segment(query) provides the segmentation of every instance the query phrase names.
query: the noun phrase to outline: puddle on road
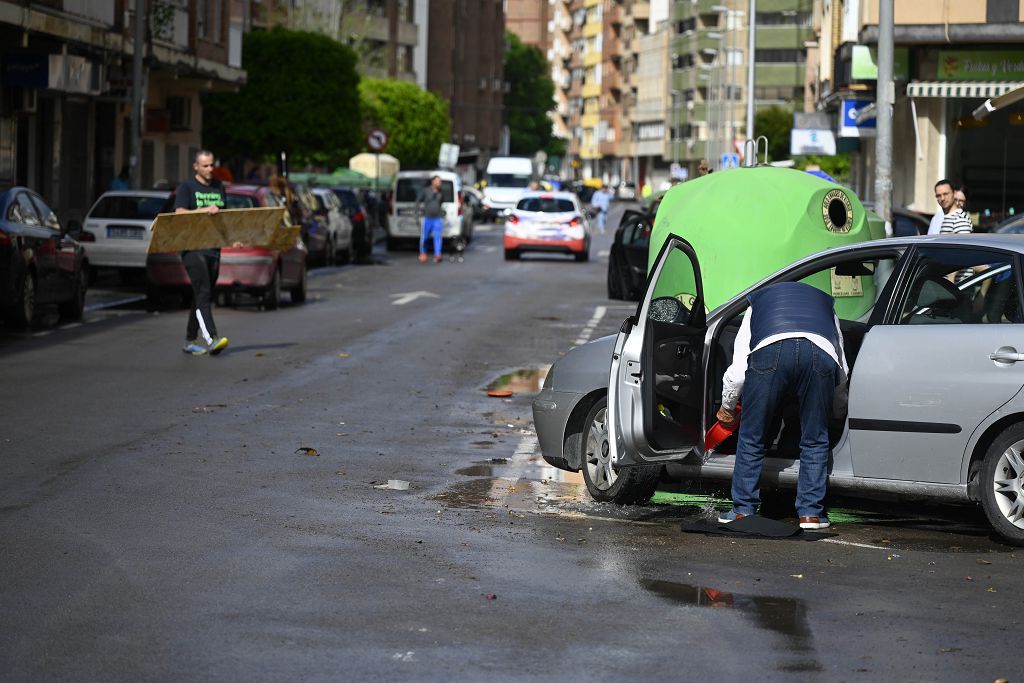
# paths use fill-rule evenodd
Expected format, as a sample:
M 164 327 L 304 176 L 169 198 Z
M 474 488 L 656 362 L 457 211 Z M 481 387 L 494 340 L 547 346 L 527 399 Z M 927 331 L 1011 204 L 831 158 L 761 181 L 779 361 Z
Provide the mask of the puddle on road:
M 813 658 L 812 634 L 808 623 L 806 606 L 801 600 L 778 597 L 752 596 L 728 592 L 712 588 L 651 579 L 641 579 L 640 584 L 644 589 L 679 604 L 720 609 L 734 609 L 753 620 L 758 628 L 780 634 L 786 638 L 786 650 L 796 653 L 810 653 L 811 658 L 784 663 L 779 669 L 786 671 L 823 671 L 821 664 Z
M 486 386 L 487 391 L 502 390 L 509 390 L 516 394 L 536 394 L 540 392 L 549 369 L 547 366 L 542 368 L 525 368 L 504 374 Z

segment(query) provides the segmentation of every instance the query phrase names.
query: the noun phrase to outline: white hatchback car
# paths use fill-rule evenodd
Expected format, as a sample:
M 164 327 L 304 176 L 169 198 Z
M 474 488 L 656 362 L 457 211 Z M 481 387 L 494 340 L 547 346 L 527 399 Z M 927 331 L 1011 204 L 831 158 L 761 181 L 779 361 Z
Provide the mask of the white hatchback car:
M 79 240 L 85 244 L 90 264 L 94 267 L 137 268 L 146 268 L 146 258 L 152 234 L 152 222 L 169 196 L 169 191 L 149 190 L 107 191 L 96 201 L 87 214 Z

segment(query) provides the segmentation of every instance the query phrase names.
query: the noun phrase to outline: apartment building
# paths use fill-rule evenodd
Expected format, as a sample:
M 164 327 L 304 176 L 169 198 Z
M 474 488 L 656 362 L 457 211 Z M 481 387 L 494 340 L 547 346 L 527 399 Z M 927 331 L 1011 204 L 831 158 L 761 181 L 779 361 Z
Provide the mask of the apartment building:
M 551 67 L 550 77 L 555 85 L 555 108 L 550 114 L 553 125 L 553 133 L 556 137 L 569 138 L 568 118 L 569 102 L 568 94 L 571 78 L 570 62 L 572 54 L 571 31 L 573 26 L 570 4 L 567 0 L 507 0 L 506 19 L 506 29 L 520 38 L 524 44 L 536 47 L 545 55 Z
M 484 169 L 488 160 L 499 153 L 507 142 L 504 131 L 504 94 L 505 14 L 502 0 L 430 0 L 430 29 L 427 48 L 427 88 L 448 101 L 452 127 L 451 142 L 460 146 L 459 165 L 472 181 L 472 171 Z
M 357 69 L 361 75 L 374 78 L 394 78 L 419 82 L 416 66 L 417 49 L 421 41 L 421 25 L 427 17 L 427 0 L 312 0 L 265 0 L 253 4 L 252 23 L 254 29 L 259 30 L 279 25 L 295 30 L 320 33 L 352 47 L 358 57 Z
M 945 3 L 924 3 L 911 0 L 894 0 L 895 82 L 893 168 L 893 205 L 934 212 L 933 183 L 944 177 L 967 185 L 970 211 L 975 212 L 983 228 L 1024 209 L 1024 107 L 1020 102 L 978 121 L 970 114 L 988 98 L 1024 87 L 1024 4 L 1019 0 L 963 0 Z M 874 199 L 874 132 L 872 119 L 856 122 L 856 113 L 875 102 L 877 81 L 878 3 L 870 0 L 834 0 L 821 6 L 817 22 L 818 63 L 808 83 L 817 109 L 832 114 L 837 138 L 854 152 L 854 189 L 868 200 Z
M 719 169 L 735 160 L 734 155 L 742 153 L 747 132 L 745 127 L 748 26 L 748 3 L 744 0 L 675 0 L 673 8 L 673 25 L 675 36 L 672 42 L 672 158 L 681 166 L 681 176 L 693 175 L 701 159 L 707 159 L 713 168 Z M 757 4 L 755 20 L 755 85 L 753 94 L 755 109 L 773 105 L 804 107 L 808 44 L 813 37 L 813 0 L 773 0 Z
M 0 0 L 0 60 L 3 66 L 0 93 L 0 184 L 23 184 L 38 190 L 66 221 L 81 219 L 97 196 L 108 187 L 122 166 L 131 162 L 131 99 L 135 17 L 133 1 L 55 0 L 43 3 Z M 246 80 L 241 65 L 243 31 L 247 30 L 248 0 L 225 2 L 190 2 L 186 0 L 163 0 L 153 3 L 149 18 L 145 52 L 141 158 L 137 160 L 143 187 L 180 182 L 190 170 L 193 154 L 203 146 L 201 93 L 238 87 Z

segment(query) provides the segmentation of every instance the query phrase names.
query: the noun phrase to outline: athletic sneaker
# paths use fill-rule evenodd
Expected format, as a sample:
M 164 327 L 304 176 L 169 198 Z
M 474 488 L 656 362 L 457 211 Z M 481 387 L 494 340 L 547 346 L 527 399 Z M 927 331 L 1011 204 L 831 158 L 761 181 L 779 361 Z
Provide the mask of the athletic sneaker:
M 830 528 L 830 522 L 826 515 L 822 515 L 820 516 L 808 516 L 799 518 L 799 526 L 803 529 L 812 530 Z
M 420 262 L 426 263 L 428 261 L 428 257 L 426 253 L 421 253 L 418 258 Z
M 729 510 L 718 517 L 718 523 L 727 523 L 741 519 L 747 516 L 746 514 L 740 513 L 735 512 L 735 510 Z
M 216 355 L 228 347 L 229 343 L 227 337 L 216 337 L 209 347 L 209 353 L 212 355 Z
M 443 258 L 443 257 L 439 255 L 435 255 L 433 260 L 434 260 L 435 263 L 439 263 L 442 262 Z
M 182 349 L 184 353 L 192 355 L 205 355 L 208 349 L 198 344 L 194 341 L 187 341 Z

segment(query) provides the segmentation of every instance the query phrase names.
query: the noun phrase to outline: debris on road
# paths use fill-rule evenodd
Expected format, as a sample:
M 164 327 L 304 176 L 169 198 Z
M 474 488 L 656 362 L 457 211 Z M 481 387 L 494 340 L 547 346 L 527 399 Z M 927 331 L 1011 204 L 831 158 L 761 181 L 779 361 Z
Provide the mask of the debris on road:
M 486 392 L 489 397 L 503 398 L 507 398 L 513 396 L 513 392 L 510 390 L 489 390 Z
M 386 483 L 375 485 L 375 488 L 382 489 L 398 490 L 403 491 L 409 489 L 409 482 L 404 480 L 390 479 Z
M 490 600 L 497 600 L 497 595 L 492 593 L 487 593 L 485 594 L 484 595 L 485 599 Z
M 297 454 L 301 453 L 307 456 L 320 456 L 319 452 L 315 448 L 303 446 L 296 449 L 295 453 Z

